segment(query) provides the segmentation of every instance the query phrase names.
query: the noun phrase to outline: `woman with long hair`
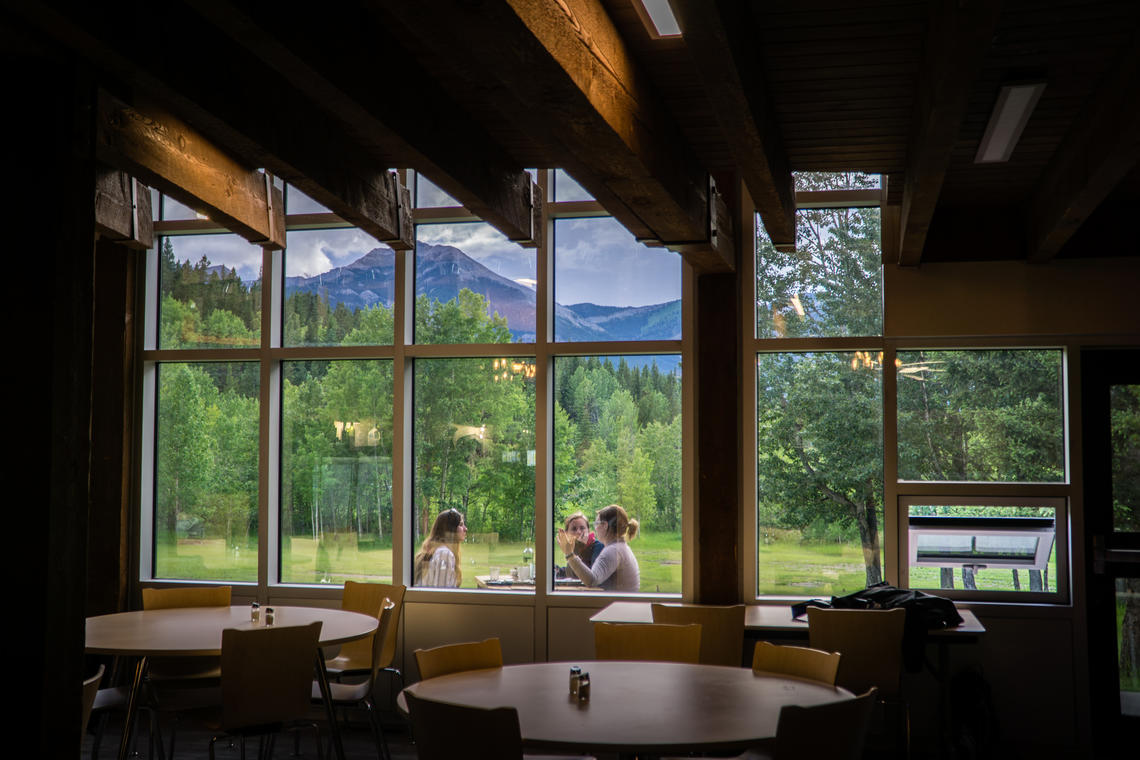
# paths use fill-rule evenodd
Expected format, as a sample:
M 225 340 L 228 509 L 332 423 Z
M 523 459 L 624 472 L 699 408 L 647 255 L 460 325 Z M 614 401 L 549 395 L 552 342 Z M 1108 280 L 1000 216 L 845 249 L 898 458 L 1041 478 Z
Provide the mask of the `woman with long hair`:
M 567 566 L 587 586 L 599 587 L 608 591 L 640 591 L 640 575 L 638 563 L 627 542 L 637 535 L 639 528 L 638 521 L 630 518 L 620 505 L 611 505 L 598 512 L 594 525 L 596 538 L 604 544 L 604 548 L 590 566 L 574 553 L 575 537 L 564 530 L 559 530 L 558 537 L 559 546 L 567 560 Z
M 457 509 L 447 509 L 437 515 L 430 534 L 423 543 L 414 561 L 414 582 L 416 586 L 443 587 L 458 588 L 462 579 L 462 572 L 460 564 L 460 546 L 467 534 L 464 516 Z

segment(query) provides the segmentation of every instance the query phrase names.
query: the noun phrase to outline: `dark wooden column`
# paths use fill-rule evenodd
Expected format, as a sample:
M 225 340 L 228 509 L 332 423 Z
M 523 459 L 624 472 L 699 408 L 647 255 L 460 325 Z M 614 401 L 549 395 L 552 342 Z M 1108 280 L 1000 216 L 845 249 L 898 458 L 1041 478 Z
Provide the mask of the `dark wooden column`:
M 130 548 L 136 545 L 130 534 L 131 477 L 136 438 L 135 431 L 136 326 L 142 326 L 134 311 L 137 284 L 144 274 L 144 253 L 115 241 L 100 239 L 95 246 L 92 390 L 93 405 L 91 423 L 92 463 L 87 560 L 86 615 L 96 615 L 126 610 L 131 566 Z
M 6 376 L 10 384 L 5 462 L 9 543 L 21 563 L 9 562 L 6 580 L 15 590 L 11 615 L 22 622 L 18 671 L 25 697 L 21 700 L 25 730 L 34 734 L 40 757 L 76 756 L 80 745 L 81 684 L 84 674 L 84 620 L 90 462 L 94 208 L 94 169 L 90 114 L 92 88 L 78 68 L 50 52 L 35 48 L 31 40 L 14 35 L 0 58 L 13 73 L 6 101 L 25 116 L 10 121 L 5 153 L 10 192 L 6 194 L 5 289 L 8 334 Z
M 708 604 L 736 604 L 741 597 L 739 554 L 741 495 L 740 450 L 742 437 L 740 379 L 741 375 L 739 246 L 733 245 L 737 255 L 736 272 L 697 274 L 695 287 L 694 328 L 696 415 L 694 430 L 696 439 L 696 541 L 695 602 Z M 721 188 L 734 189 L 729 183 L 717 182 Z M 735 230 L 741 229 L 738 218 L 733 220 Z M 736 208 L 735 199 L 730 199 L 729 208 Z

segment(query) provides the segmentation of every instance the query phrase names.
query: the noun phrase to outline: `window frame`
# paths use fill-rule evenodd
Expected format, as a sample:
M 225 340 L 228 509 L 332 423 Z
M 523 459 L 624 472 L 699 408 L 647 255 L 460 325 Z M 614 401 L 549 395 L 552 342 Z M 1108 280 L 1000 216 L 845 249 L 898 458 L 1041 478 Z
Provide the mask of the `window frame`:
M 260 345 L 241 349 L 157 349 L 158 245 L 146 254 L 146 277 L 139 290 L 144 309 L 140 399 L 142 404 L 138 496 L 138 580 L 145 585 L 213 583 L 217 580 L 162 579 L 154 577 L 155 442 L 157 365 L 175 361 L 256 361 L 260 366 L 258 494 L 258 582 L 233 584 L 236 594 L 266 598 L 320 599 L 336 597 L 339 585 L 283 583 L 281 561 L 281 465 L 282 363 L 289 360 L 381 359 L 393 362 L 393 418 L 392 552 L 393 582 L 408 585 L 408 601 L 486 603 L 543 607 L 549 600 L 558 607 L 596 607 L 600 600 L 691 597 L 693 533 L 691 439 L 692 382 L 683 375 L 681 388 L 683 437 L 682 463 L 683 579 L 681 594 L 562 593 L 553 589 L 553 364 L 555 356 L 677 354 L 688 363 L 693 351 L 686 326 L 691 318 L 692 271 L 686 263 L 681 267 L 682 339 L 673 341 L 553 342 L 553 231 L 555 219 L 611 216 L 595 201 L 578 200 L 544 204 L 543 241 L 536 251 L 536 339 L 534 343 L 482 344 L 414 344 L 414 251 L 395 256 L 394 333 L 391 345 L 359 346 L 283 346 L 284 251 L 262 250 L 262 300 Z M 505 354 L 535 362 L 535 564 L 539 581 L 533 594 L 494 590 L 417 588 L 412 585 L 412 560 L 419 547 L 413 544 L 413 384 L 416 359 L 497 357 Z M 156 237 L 228 232 L 209 219 L 156 220 Z M 415 208 L 415 224 L 482 222 L 462 206 Z M 287 214 L 286 230 L 352 228 L 333 213 Z M 554 169 L 538 170 L 536 179 L 546 198 L 553 186 Z M 415 182 L 414 171 L 400 170 L 406 186 Z
M 909 581 L 909 510 L 911 506 L 931 505 L 948 506 L 1030 506 L 1053 507 L 1055 523 L 1054 548 L 1056 555 L 1056 591 L 1017 591 L 973 590 L 956 587 L 952 589 L 933 589 L 916 586 L 914 588 L 958 601 L 979 601 L 1018 604 L 1066 604 L 1070 598 L 1069 535 L 1069 498 L 1053 489 L 1043 489 L 1041 484 L 1029 484 L 1023 485 L 1002 484 L 1000 489 L 977 489 L 976 495 L 962 489 L 947 489 L 942 493 L 909 494 L 897 496 L 897 518 L 899 526 L 905 526 L 900 535 L 899 577 L 906 582 L 902 587 L 911 588 Z
M 757 415 L 755 356 L 761 353 L 864 351 L 883 352 L 882 367 L 893 369 L 898 352 L 925 349 L 1061 349 L 1061 364 L 1064 476 L 1060 482 L 1041 483 L 931 482 L 898 480 L 897 372 L 884 371 L 882 380 L 883 466 L 883 580 L 902 589 L 909 585 L 907 512 L 901 504 L 921 503 L 907 500 L 967 499 L 976 503 L 1009 503 L 1031 499 L 1057 500 L 1057 592 L 997 592 L 957 590 L 951 596 L 963 603 L 991 602 L 1011 605 L 1042 604 L 1063 606 L 1072 604 L 1073 553 L 1072 516 L 1080 500 L 1074 476 L 1072 414 L 1075 390 L 1071 382 L 1073 358 L 1078 356 L 1079 341 L 1046 335 L 1037 336 L 992 334 L 963 336 L 941 334 L 934 337 L 890 334 L 891 279 L 883 271 L 884 336 L 809 338 L 756 338 L 756 237 L 761 220 L 753 213 L 742 226 L 742 239 L 754 241 L 742 259 L 741 315 L 742 399 L 745 444 L 740 451 L 743 478 L 741 584 L 745 601 L 762 604 L 778 604 L 802 597 L 759 595 Z M 885 188 L 849 191 L 796 191 L 796 208 L 861 207 L 885 204 Z M 883 266 L 892 266 L 887 253 L 888 241 L 883 239 Z

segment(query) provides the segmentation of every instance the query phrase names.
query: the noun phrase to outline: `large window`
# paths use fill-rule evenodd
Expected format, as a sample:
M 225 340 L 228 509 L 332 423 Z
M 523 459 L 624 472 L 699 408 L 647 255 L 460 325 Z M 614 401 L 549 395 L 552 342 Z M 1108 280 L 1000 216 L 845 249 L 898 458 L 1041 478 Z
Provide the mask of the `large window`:
M 764 353 L 757 358 L 757 435 L 758 593 L 780 595 L 839 595 L 882 581 L 883 469 L 881 375 L 877 364 L 866 365 L 854 352 Z
M 1066 479 L 1063 368 L 1064 352 L 1052 348 L 900 349 L 896 355 L 898 517 L 905 555 L 899 558 L 907 584 L 949 596 L 1012 600 L 1034 593 L 1037 600 L 1063 601 L 1067 592 L 1067 503 L 1062 489 Z M 969 486 L 976 492 L 980 495 L 964 496 L 958 490 Z
M 882 274 L 877 190 L 867 193 L 869 207 L 802 207 L 797 213 L 796 251 L 779 252 L 768 242 L 759 219 L 755 271 L 756 524 L 756 593 L 760 595 L 808 596 L 844 594 L 885 579 L 884 554 Z M 804 190 L 872 190 L 878 183 L 863 174 L 797 175 L 797 188 Z
M 281 580 L 291 583 L 342 583 L 345 579 L 373 579 L 390 582 L 392 578 L 392 444 L 392 362 L 388 360 L 342 360 L 334 361 L 290 361 L 282 363 L 281 490 Z
M 797 235 L 795 251 L 776 251 L 757 220 L 754 303 L 755 399 L 756 482 L 755 589 L 759 596 L 811 597 L 844 594 L 881 580 L 965 599 L 1065 601 L 1068 593 L 1068 484 L 1065 424 L 1065 353 L 1058 347 L 1026 345 L 1024 339 L 990 336 L 974 344 L 956 345 L 945 335 L 924 346 L 920 337 L 884 335 L 884 293 L 879 207 L 884 194 L 877 177 L 842 173 L 797 173 Z
M 154 510 L 154 571 L 155 577 L 255 581 L 257 576 L 259 374 L 256 362 L 173 362 L 160 365 L 157 374 L 157 393 Z
M 682 565 L 681 260 L 677 254 L 640 245 L 566 173 L 533 171 L 549 199 L 544 227 L 554 232 L 539 248 L 520 247 L 472 215 L 430 181 L 409 172 L 417 203 L 415 251 L 397 251 L 344 222 L 295 187 L 285 186 L 286 250 L 264 252 L 170 199 L 158 198 L 160 236 L 150 267 L 144 383 L 148 430 L 144 458 L 143 578 L 316 585 L 359 579 L 505 593 L 590 591 L 559 574 L 554 532 L 571 512 L 593 513 L 616 502 L 641 524 L 632 548 L 641 566 L 641 591 L 680 594 Z M 423 576 L 418 554 L 444 546 L 451 565 Z M 450 526 L 438 542 L 432 531 L 441 519 Z M 537 555 L 557 559 L 539 568 Z

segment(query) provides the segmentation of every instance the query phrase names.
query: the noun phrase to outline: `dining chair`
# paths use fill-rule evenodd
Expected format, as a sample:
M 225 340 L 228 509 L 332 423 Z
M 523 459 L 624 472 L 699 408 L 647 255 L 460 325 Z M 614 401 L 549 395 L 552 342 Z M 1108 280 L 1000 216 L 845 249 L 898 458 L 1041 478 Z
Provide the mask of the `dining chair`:
M 891 706 L 898 711 L 897 727 L 894 732 L 896 745 L 909 755 L 909 708 L 901 690 L 902 656 L 902 642 L 906 613 L 903 609 L 878 610 L 856 609 L 831 609 L 810 607 L 808 611 L 810 647 L 840 653 L 841 658 L 836 679 L 838 685 L 860 694 L 872 687 L 877 687 L 880 701 Z
M 422 699 L 405 690 L 404 695 L 411 720 L 419 760 L 521 760 L 532 758 L 546 760 L 593 760 L 580 755 L 563 758 L 546 754 L 540 756 L 524 755 L 518 713 L 515 707 L 478 708 Z
M 379 670 L 394 674 L 403 688 L 403 677 L 400 670 L 392 666 L 396 652 L 399 621 L 406 589 L 403 584 L 386 584 L 358 582 L 349 580 L 344 583 L 341 605 L 341 609 L 369 615 L 379 619 L 386 601 L 392 602 L 391 620 L 378 654 Z M 338 653 L 325 661 L 327 671 L 331 677 L 339 678 L 346 676 L 369 674 L 373 668 L 375 653 L 372 636 L 342 645 Z
M 877 698 L 877 689 L 871 688 L 860 696 L 847 700 L 809 707 L 790 705 L 783 707 L 779 716 L 775 741 L 771 752 L 751 751 L 742 756 L 742 760 L 851 760 L 862 758 L 871 713 Z
M 756 644 L 753 655 L 752 667 L 753 671 L 795 676 L 835 686 L 841 655 L 836 652 L 829 652 L 806 647 L 776 645 L 769 642 L 761 641 Z
M 698 624 L 677 625 L 669 624 L 631 624 L 595 623 L 595 657 L 600 660 L 623 660 L 672 662 L 696 664 L 700 661 L 702 625 Z
M 329 682 L 331 702 L 336 707 L 344 707 L 363 706 L 368 713 L 380 760 L 390 760 L 390 754 L 372 695 L 376 678 L 383 660 L 382 654 L 387 638 L 388 629 L 396 618 L 398 607 L 393 601 L 386 598 L 382 601 L 378 616 L 379 624 L 374 636 L 369 637 L 371 645 L 369 656 L 371 664 L 368 679 L 355 683 Z M 318 681 L 312 681 L 311 698 L 313 702 L 323 703 L 324 698 Z
M 83 681 L 82 700 L 81 726 L 80 737 L 80 749 L 82 752 L 82 743 L 85 736 L 95 700 L 99 690 L 99 685 L 105 670 L 105 666 L 100 664 L 95 674 L 89 678 Z
M 202 693 L 204 689 L 216 687 L 221 674 L 221 658 L 213 656 L 159 656 L 149 658 L 146 676 L 147 699 L 153 713 L 154 733 L 158 735 L 158 714 L 162 712 L 176 715 L 187 710 L 198 709 L 213 696 Z M 141 592 L 143 610 L 187 608 L 227 607 L 231 604 L 232 586 L 189 586 L 164 588 L 143 588 Z M 169 757 L 173 757 L 177 730 L 176 723 L 170 723 Z
M 142 588 L 142 602 L 144 610 L 153 610 L 179 608 L 228 607 L 231 603 L 232 588 L 228 586 L 205 586 L 201 587 Z M 220 675 L 220 659 L 216 657 L 168 657 L 150 657 L 147 673 L 148 680 L 153 682 L 204 679 L 217 679 Z
M 224 735 L 239 737 L 241 741 L 241 757 L 245 756 L 245 739 L 250 736 L 261 736 L 263 745 L 259 757 L 270 757 L 275 734 L 305 718 L 310 709 L 314 666 L 322 623 L 317 621 L 305 626 L 271 626 L 248 629 L 226 629 L 222 631 L 221 678 L 221 705 L 205 712 L 205 724 L 216 731 L 209 743 L 209 757 L 213 760 L 215 743 Z M 317 732 L 317 745 L 320 752 L 319 729 L 311 724 Z
M 418 649 L 414 652 L 421 679 L 427 679 L 462 671 L 502 667 L 503 662 L 500 640 L 496 637 L 486 639 L 480 642 L 471 642 L 445 645 L 429 649 Z
M 677 624 L 688 624 L 697 623 L 701 625 L 700 664 L 740 666 L 742 661 L 746 605 L 719 606 L 707 605 L 678 605 L 653 603 L 651 607 L 654 623 Z

